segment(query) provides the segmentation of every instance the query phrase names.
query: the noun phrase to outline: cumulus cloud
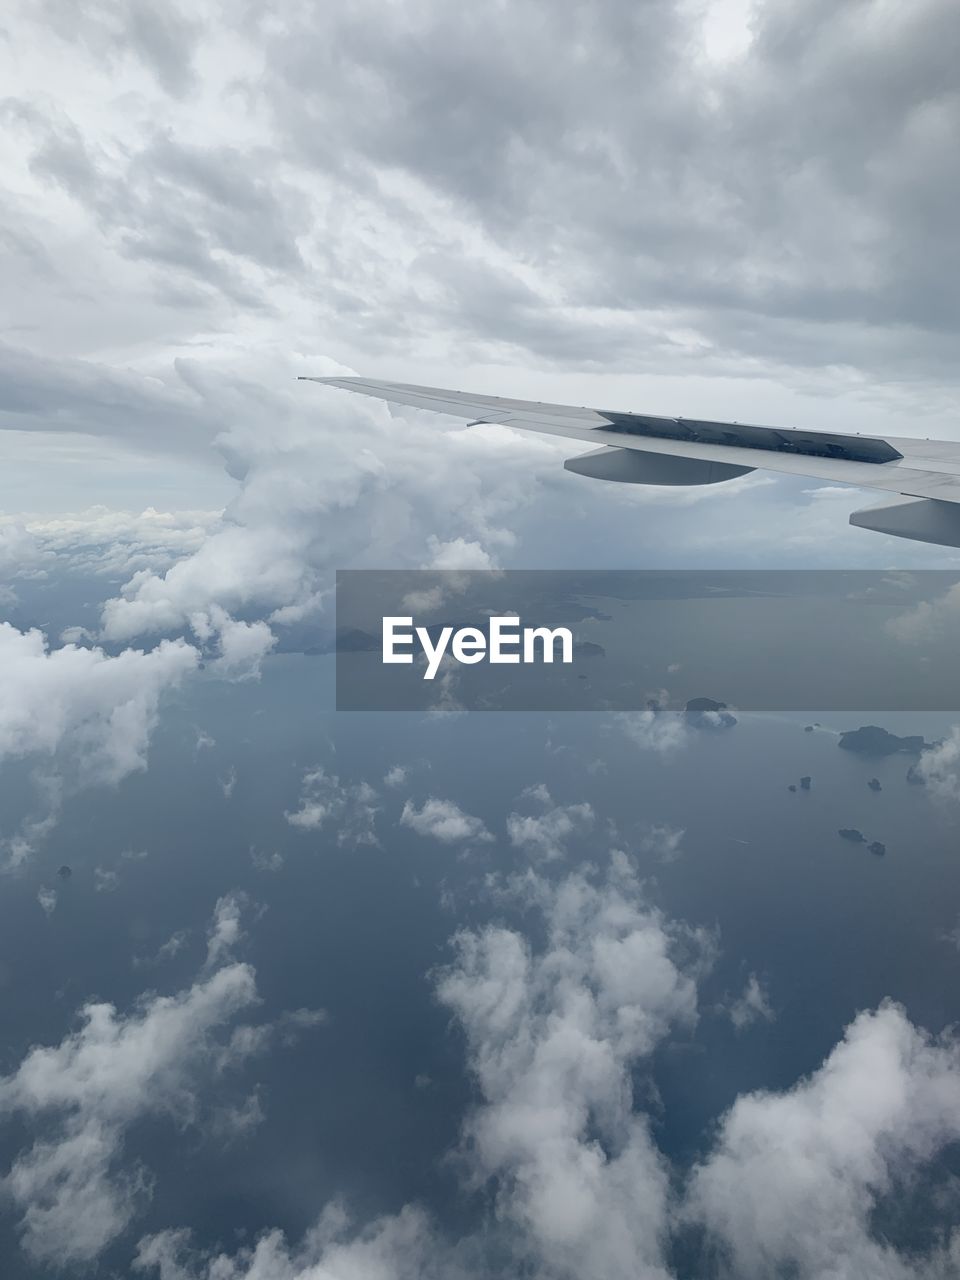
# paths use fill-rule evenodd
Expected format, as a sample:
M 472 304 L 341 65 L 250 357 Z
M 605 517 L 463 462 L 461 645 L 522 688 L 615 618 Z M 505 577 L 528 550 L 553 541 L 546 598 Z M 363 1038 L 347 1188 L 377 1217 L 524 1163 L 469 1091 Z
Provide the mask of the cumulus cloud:
M 912 1025 L 901 1007 L 889 1003 L 857 1017 L 822 1066 L 812 1076 L 782 1093 L 753 1093 L 740 1097 L 722 1121 L 716 1148 L 696 1170 L 691 1185 L 687 1212 L 705 1225 L 729 1254 L 732 1274 L 748 1278 L 790 1273 L 806 1279 L 831 1275 L 857 1277 L 883 1276 L 898 1280 L 949 1275 L 958 1256 L 917 1258 L 896 1250 L 874 1229 L 873 1214 L 885 1196 L 895 1193 L 930 1160 L 960 1136 L 960 1050 L 951 1038 L 936 1040 Z
M 228 678 L 242 680 L 259 678 L 263 660 L 276 644 L 276 638 L 265 621 L 247 623 L 230 618 L 220 610 L 212 610 L 211 623 L 218 635 L 218 655 L 210 665 L 213 671 Z
M 379 811 L 377 792 L 367 782 L 351 783 L 342 782 L 338 776 L 329 774 L 322 766 L 305 773 L 302 782 L 299 808 L 284 815 L 289 824 L 303 830 L 318 830 L 330 823 L 335 829 L 337 843 L 341 846 L 378 845 L 379 841 L 376 832 L 376 816 Z
M 241 482 L 238 494 L 198 547 L 166 568 L 138 568 L 102 610 L 102 635 L 109 642 L 126 642 L 139 635 L 188 635 L 217 655 L 214 665 L 228 674 L 254 673 L 274 643 L 276 630 L 318 615 L 329 628 L 329 597 L 334 567 L 391 561 L 418 567 L 427 558 L 443 567 L 458 563 L 489 569 L 498 552 L 516 541 L 504 524 L 509 514 L 531 501 L 530 465 L 556 454 L 555 446 L 537 439 L 519 439 L 504 431 L 411 421 L 400 427 L 385 408 L 292 380 L 292 389 L 265 392 L 260 386 L 245 403 L 236 371 L 196 370 L 192 388 L 213 416 L 221 400 L 236 412 L 230 427 L 216 439 L 229 471 Z M 415 460 L 429 452 L 432 466 L 427 472 Z M 264 432 L 258 414 L 270 412 L 271 429 Z
M 466 813 L 454 801 L 432 797 L 427 799 L 419 809 L 410 799 L 406 801 L 399 820 L 401 825 L 408 827 L 419 835 L 449 844 L 470 842 L 485 843 L 492 841 L 493 837 L 480 818 Z
M 457 960 L 438 977 L 438 998 L 455 1014 L 465 1033 L 468 1060 L 483 1098 L 466 1123 L 467 1159 L 479 1180 L 496 1179 L 499 1215 L 522 1232 L 520 1249 L 543 1274 L 558 1277 L 604 1276 L 610 1279 L 669 1275 L 664 1253 L 670 1198 L 668 1167 L 652 1139 L 647 1118 L 633 1109 L 633 1075 L 673 1027 L 692 1027 L 697 1017 L 696 971 L 710 950 L 706 938 L 674 926 L 646 902 L 624 855 L 614 855 L 608 875 L 595 884 L 578 872 L 555 884 L 536 874 L 516 882 L 517 891 L 542 917 L 544 937 L 539 945 L 514 930 L 492 925 L 457 935 Z
M 160 1280 L 319 1280 L 325 1276 L 341 1280 L 466 1280 L 467 1271 L 458 1264 L 455 1251 L 442 1245 L 423 1211 L 408 1206 L 395 1216 L 382 1218 L 358 1230 L 354 1228 L 345 1209 L 336 1203 L 329 1205 L 300 1248 L 291 1248 L 278 1230 L 267 1233 L 254 1246 L 232 1257 L 224 1253 L 210 1255 L 191 1250 L 189 1232 L 178 1230 L 162 1232 L 141 1240 L 134 1265 L 136 1271 L 153 1273 Z
M 932 794 L 941 799 L 952 801 L 960 801 L 960 727 L 954 726 L 945 738 L 922 752 L 915 767 L 917 775 L 924 781 Z
M 238 1014 L 256 1004 L 254 973 L 247 964 L 236 963 L 221 967 L 173 996 L 148 994 L 124 1014 L 108 1003 L 92 1002 L 80 1009 L 80 1025 L 55 1046 L 32 1048 L 12 1074 L 0 1078 L 0 1117 L 18 1115 L 40 1132 L 31 1144 L 17 1155 L 2 1182 L 3 1192 L 19 1213 L 22 1245 L 34 1263 L 57 1266 L 89 1264 L 127 1227 L 150 1194 L 150 1176 L 146 1168 L 123 1162 L 126 1132 L 139 1120 L 151 1116 L 165 1117 L 180 1127 L 198 1120 L 201 1090 L 204 1080 L 243 1059 L 248 1041 L 229 1031 Z
M 409 772 L 408 767 L 399 764 L 395 764 L 389 768 L 384 776 L 384 785 L 393 788 L 397 788 L 403 785 L 407 779 Z
M 512 845 L 545 859 L 552 859 L 564 856 L 569 838 L 582 833 L 593 825 L 595 814 L 589 803 L 554 805 L 549 791 L 541 785 L 524 794 L 544 808 L 543 812 L 534 816 L 511 812 L 506 819 L 507 832 Z
M 136 513 L 98 505 L 84 511 L 0 516 L 0 577 L 4 577 L 4 567 L 21 575 L 43 568 L 49 573 L 55 565 L 104 576 L 126 575 L 143 569 L 161 570 L 198 549 L 220 522 L 222 512 L 214 510 L 185 510 L 163 511 L 150 507 Z
M 63 787 L 118 783 L 127 775 L 145 767 L 150 735 L 156 723 L 162 696 L 198 666 L 199 652 L 182 640 L 164 641 L 151 651 L 128 649 L 112 657 L 99 648 L 82 648 L 72 644 L 51 650 L 40 630 L 19 631 L 8 623 L 0 623 L 0 759 L 29 758 L 41 771 L 39 778 L 49 810 L 46 817 L 29 820 L 8 847 L 8 860 L 19 861 L 29 853 L 31 841 L 43 835 L 52 821 Z
M 701 1234 L 704 1275 L 756 1279 L 780 1272 L 811 1280 L 831 1275 L 898 1280 L 945 1280 L 960 1260 L 958 1239 L 940 1237 L 927 1252 L 896 1246 L 877 1226 L 877 1211 L 921 1181 L 932 1160 L 960 1138 L 960 1047 L 949 1033 L 937 1039 L 920 1030 L 892 1003 L 857 1016 L 820 1068 L 784 1091 L 742 1094 L 721 1120 L 715 1141 L 688 1176 L 671 1166 L 654 1141 L 646 1079 L 657 1047 L 696 1028 L 699 983 L 714 960 L 713 936 L 670 920 L 650 902 L 625 854 L 615 853 L 605 871 L 577 871 L 555 880 L 536 870 L 501 883 L 496 900 L 535 918 L 531 929 L 492 923 L 461 931 L 452 939 L 453 959 L 434 974 L 437 997 L 462 1029 L 468 1066 L 476 1081 L 477 1099 L 465 1120 L 457 1167 L 468 1188 L 492 1191 L 497 1212 L 454 1245 L 416 1204 L 362 1225 L 334 1200 L 297 1245 L 275 1229 L 232 1254 L 195 1247 L 187 1230 L 165 1230 L 140 1240 L 133 1269 L 168 1280 L 310 1280 L 318 1276 L 476 1280 L 507 1271 L 557 1280 L 593 1275 L 609 1280 L 672 1280 L 674 1245 L 690 1246 L 690 1228 Z M 240 1136 L 260 1118 L 257 1095 L 213 1117 L 221 1136 Z M 145 1173 L 127 1170 L 128 1183 L 111 1182 L 111 1204 L 121 1212 L 146 1191 Z M 769 1007 L 761 984 L 751 974 L 741 1000 L 753 1019 Z M 280 1031 L 323 1025 L 322 1010 L 296 1010 L 276 1024 Z M 264 1039 L 251 1027 L 230 1036 L 229 1047 L 251 1051 Z M 99 1194 L 100 1173 L 83 1184 Z M 62 1154 L 65 1165 L 79 1158 L 71 1148 Z
M 677 713 L 649 707 L 643 710 L 617 713 L 614 721 L 631 742 L 641 749 L 651 751 L 665 758 L 670 758 L 688 744 L 690 735 L 683 717 Z
M 8 623 L 0 623 L 0 760 L 6 757 L 51 756 L 64 747 L 74 751 L 84 774 L 95 781 L 116 782 L 130 772 L 143 767 L 147 743 L 162 692 L 182 680 L 197 664 L 198 652 L 182 640 L 165 641 L 150 651 L 128 650 L 110 657 L 101 649 L 83 649 L 71 644 L 49 651 L 44 635 L 36 629 L 22 633 Z
M 26 575 L 31 576 L 43 572 L 51 557 L 22 519 L 0 516 L 0 582 Z M 16 597 L 9 594 L 5 597 L 0 597 L 0 604 L 8 603 Z

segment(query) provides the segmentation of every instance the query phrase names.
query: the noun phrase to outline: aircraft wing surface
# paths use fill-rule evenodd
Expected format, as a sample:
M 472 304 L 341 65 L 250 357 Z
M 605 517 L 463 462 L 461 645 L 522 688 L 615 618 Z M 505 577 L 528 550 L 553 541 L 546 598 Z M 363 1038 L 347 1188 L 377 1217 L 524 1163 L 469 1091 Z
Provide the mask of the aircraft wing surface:
M 960 442 L 839 433 L 608 410 L 520 400 L 356 377 L 302 378 L 392 403 L 436 412 L 478 423 L 493 423 L 565 437 L 593 445 L 595 451 L 569 459 L 564 466 L 576 473 L 619 482 L 682 485 L 714 483 L 740 476 L 756 468 L 885 491 L 898 496 L 894 503 L 854 513 L 850 523 L 880 532 L 952 546 L 960 545 Z

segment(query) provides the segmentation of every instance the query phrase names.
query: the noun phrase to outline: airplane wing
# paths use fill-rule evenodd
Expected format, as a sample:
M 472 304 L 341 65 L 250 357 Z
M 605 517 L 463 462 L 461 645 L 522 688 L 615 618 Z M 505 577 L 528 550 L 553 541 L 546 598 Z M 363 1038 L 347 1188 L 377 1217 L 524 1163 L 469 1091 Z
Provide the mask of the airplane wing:
M 665 485 L 697 485 L 722 482 L 758 468 L 898 494 L 894 501 L 852 513 L 850 524 L 884 533 L 947 546 L 960 546 L 960 442 L 847 434 L 602 410 L 465 393 L 437 388 L 352 377 L 312 378 L 301 378 L 401 405 L 467 419 L 471 424 L 493 423 L 565 437 L 593 445 L 595 450 L 566 460 L 565 468 L 579 474 L 612 481 Z

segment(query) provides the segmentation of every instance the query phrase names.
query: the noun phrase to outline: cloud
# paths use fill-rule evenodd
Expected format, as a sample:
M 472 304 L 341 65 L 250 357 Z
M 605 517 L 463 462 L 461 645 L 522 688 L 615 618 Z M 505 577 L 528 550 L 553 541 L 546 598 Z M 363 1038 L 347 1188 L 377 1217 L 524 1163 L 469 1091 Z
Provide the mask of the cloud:
M 198 453 L 208 453 L 217 425 L 190 384 L 188 365 L 168 366 L 165 380 L 76 358 L 51 357 L 0 341 L 0 426 L 11 430 L 104 437 L 129 449 L 147 449 L 154 454 L 178 453 L 195 458 Z
M 516 882 L 516 890 L 542 917 L 543 939 L 537 944 L 515 930 L 492 925 L 458 934 L 455 962 L 438 977 L 438 998 L 460 1021 L 481 1100 L 465 1124 L 465 1158 L 478 1181 L 496 1179 L 498 1217 L 520 1230 L 519 1251 L 536 1273 L 553 1276 L 666 1277 L 665 1246 L 670 1202 L 669 1171 L 652 1138 L 646 1116 L 633 1110 L 633 1075 L 674 1027 L 692 1028 L 697 1018 L 696 972 L 710 949 L 706 938 L 673 925 L 646 902 L 623 854 L 613 856 L 608 874 L 594 884 L 579 872 L 554 883 L 536 874 Z
M 165 942 L 161 944 L 153 955 L 134 955 L 132 963 L 134 968 L 138 968 L 154 966 L 174 957 L 182 951 L 189 941 L 190 935 L 187 930 L 177 930 Z
M 215 969 L 226 963 L 245 936 L 242 927 L 242 914 L 249 905 L 249 900 L 243 892 L 235 891 L 219 898 L 216 903 L 207 936 L 207 953 L 205 965 L 206 969 Z
M 655 1146 L 646 1116 L 633 1110 L 633 1082 L 671 1030 L 693 1028 L 697 1014 L 696 980 L 713 948 L 707 936 L 671 923 L 647 903 L 625 857 L 616 854 L 607 873 L 591 878 L 576 872 L 555 883 L 536 873 L 510 881 L 504 898 L 537 913 L 536 944 L 512 929 L 491 925 L 456 935 L 453 961 L 435 975 L 437 995 L 464 1031 L 468 1060 L 480 1097 L 466 1121 L 460 1167 L 471 1185 L 491 1185 L 497 1196 L 496 1216 L 452 1246 L 416 1205 L 358 1228 L 337 1202 L 328 1205 L 297 1248 L 273 1230 L 232 1256 L 193 1250 L 187 1231 L 164 1231 L 141 1241 L 135 1266 L 166 1280 L 310 1280 L 321 1275 L 355 1280 L 475 1280 L 497 1274 L 529 1274 L 560 1280 L 594 1274 L 612 1280 L 670 1276 L 666 1255 L 673 1204 L 669 1167 Z
M 901 1280 L 950 1274 L 957 1262 L 956 1243 L 951 1258 L 916 1258 L 898 1251 L 874 1229 L 874 1214 L 886 1196 L 899 1194 L 924 1165 L 960 1136 L 960 1050 L 951 1038 L 936 1040 L 911 1024 L 902 1008 L 888 1002 L 875 1011 L 860 1013 L 821 1067 L 807 1079 L 781 1093 L 758 1092 L 741 1096 L 722 1120 L 716 1147 L 692 1177 L 687 1209 L 729 1253 L 731 1272 L 745 1279 L 786 1272 L 804 1279 L 829 1275 L 890 1277 Z
M 431 797 L 424 802 L 419 810 L 411 800 L 406 801 L 399 820 L 401 825 L 408 827 L 419 835 L 435 839 L 442 843 L 489 842 L 493 840 L 493 836 L 487 829 L 481 819 L 466 813 L 453 801 Z
M 384 407 L 293 381 L 294 367 L 287 372 L 293 389 L 251 387 L 247 398 L 242 386 L 252 372 L 191 370 L 190 384 L 210 415 L 229 405 L 235 419 L 217 440 L 229 471 L 240 480 L 240 491 L 200 547 L 163 570 L 137 570 L 102 610 L 102 635 L 110 642 L 126 642 L 135 636 L 191 633 L 202 643 L 221 647 L 221 666 L 255 664 L 271 646 L 271 629 L 328 613 L 334 567 L 392 562 L 419 567 L 427 556 L 445 564 L 464 559 L 488 567 L 515 539 L 503 524 L 512 511 L 531 502 L 530 464 L 556 456 L 556 446 L 483 428 L 449 429 L 417 419 L 400 428 Z M 429 473 L 416 463 L 418 455 L 432 457 Z M 262 430 L 261 415 L 266 412 L 273 422 L 269 433 Z M 313 372 L 330 362 L 313 362 Z
M 444 1247 L 423 1211 L 408 1206 L 393 1216 L 382 1218 L 356 1231 L 341 1204 L 328 1205 L 300 1248 L 291 1250 L 280 1231 L 272 1231 L 262 1236 L 256 1245 L 232 1258 L 223 1253 L 203 1255 L 191 1250 L 188 1231 L 164 1231 L 141 1240 L 134 1264 L 135 1271 L 157 1274 L 159 1280 L 318 1280 L 325 1276 L 341 1280 L 466 1280 L 467 1272 L 458 1263 L 454 1249 Z
M 176 685 L 197 666 L 198 652 L 181 640 L 163 641 L 152 651 L 128 650 L 110 657 L 101 649 L 83 649 L 71 644 L 49 651 L 44 635 L 36 629 L 22 633 L 8 623 L 0 623 L 0 759 L 34 756 L 53 757 L 58 751 L 73 750 L 82 774 L 94 781 L 115 782 L 144 765 L 145 751 L 163 690 Z
M 931 794 L 940 799 L 951 801 L 960 801 L 960 727 L 954 726 L 945 738 L 922 752 L 915 767 L 916 773 L 926 784 Z
M 433 974 L 437 998 L 459 1024 L 476 1090 L 456 1162 L 465 1189 L 492 1193 L 495 1211 L 453 1245 L 418 1205 L 358 1226 L 334 1200 L 296 1246 L 274 1229 L 232 1255 L 193 1247 L 188 1230 L 165 1230 L 139 1241 L 134 1268 L 168 1280 L 312 1280 L 316 1277 L 475 1280 L 506 1272 L 568 1280 L 594 1274 L 608 1280 L 673 1278 L 675 1249 L 688 1256 L 691 1229 L 698 1233 L 705 1275 L 753 1280 L 783 1271 L 804 1280 L 833 1275 L 938 1280 L 956 1270 L 960 1238 L 940 1235 L 926 1251 L 897 1246 L 878 1223 L 892 1198 L 924 1193 L 931 1162 L 960 1137 L 960 1047 L 948 1032 L 938 1039 L 912 1025 L 902 1008 L 889 1002 L 857 1016 L 820 1068 L 784 1091 L 743 1093 L 721 1120 L 713 1143 L 688 1175 L 659 1151 L 651 1124 L 652 1056 L 668 1041 L 696 1030 L 699 983 L 715 957 L 714 937 L 670 920 L 650 903 L 625 854 L 615 852 L 604 872 L 579 870 L 554 879 L 534 870 L 500 883 L 497 905 L 523 911 L 524 930 L 493 922 L 460 931 L 452 940 L 452 960 Z M 257 1095 L 214 1116 L 222 1136 L 244 1132 L 259 1116 Z M 297 1010 L 275 1024 L 279 1031 L 323 1025 L 322 1010 Z M 753 1018 L 770 1006 L 753 974 L 741 998 Z M 263 1041 L 250 1027 L 229 1042 L 249 1049 Z
M 923 600 L 886 621 L 883 628 L 896 639 L 905 644 L 916 644 L 954 634 L 960 614 L 960 586 L 954 585 L 941 594 L 929 600 Z
M 72 512 L 0 516 L 0 577 L 14 569 L 23 575 L 44 567 L 48 572 L 68 566 L 74 570 L 106 576 L 129 575 L 142 569 L 163 570 L 185 555 L 195 552 L 220 522 L 222 512 L 198 510 L 159 511 L 151 507 L 137 513 L 99 506 L 79 512 Z
M 246 680 L 259 678 L 263 660 L 276 644 L 276 638 L 265 621 L 248 623 L 232 619 L 221 610 L 213 609 L 210 615 L 211 625 L 217 632 L 218 655 L 210 665 L 212 671 L 229 679 Z
M 563 805 L 553 805 L 548 791 L 544 788 L 529 792 L 530 797 L 545 807 L 545 812 L 532 816 L 511 812 L 506 819 L 507 832 L 512 845 L 545 859 L 559 858 L 567 854 L 566 842 L 572 837 L 582 833 L 593 825 L 595 814 L 589 803 L 582 803 Z
M 97 866 L 94 870 L 95 891 L 100 892 L 113 892 L 119 887 L 119 873 L 114 869 L 104 868 Z
M 613 720 L 631 742 L 642 749 L 652 751 L 665 758 L 670 758 L 689 743 L 689 732 L 682 716 L 678 713 L 659 710 L 651 707 L 643 710 L 617 713 Z
M 6 1196 L 18 1212 L 22 1246 L 36 1265 L 88 1265 L 129 1225 L 151 1193 L 151 1178 L 143 1166 L 123 1162 L 127 1130 L 144 1117 L 162 1116 L 179 1126 L 196 1122 L 200 1113 L 200 1092 L 205 1080 L 244 1059 L 250 1040 L 230 1029 L 238 1014 L 257 1003 L 253 969 L 236 962 L 218 969 L 173 996 L 146 994 L 128 1013 L 121 1013 L 110 1003 L 89 1002 L 80 1010 L 80 1025 L 55 1046 L 32 1048 L 12 1073 L 0 1079 L 0 1117 L 17 1115 L 40 1131 L 31 1144 L 17 1155 L 1 1183 Z
M 34 533 L 23 520 L 0 516 L 0 581 L 9 580 L 25 575 L 31 575 L 41 572 L 50 558 L 38 541 Z M 5 602 L 5 598 L 0 598 L 0 604 Z
M 284 814 L 289 824 L 304 830 L 318 830 L 330 823 L 335 823 L 337 844 L 341 846 L 378 845 L 379 841 L 376 832 L 376 816 L 379 811 L 377 792 L 365 781 L 353 784 L 341 782 L 339 776 L 328 774 L 322 766 L 305 773 L 302 781 L 300 805 L 298 809 Z
M 756 975 L 751 973 L 741 994 L 724 1006 L 723 1010 L 729 1017 L 736 1030 L 740 1031 L 760 1020 L 771 1022 L 775 1017 L 766 989 Z
M 47 30 L 95 55 L 106 57 L 111 64 L 122 64 L 131 56 L 153 74 L 166 92 L 176 96 L 184 95 L 194 84 L 193 59 L 202 25 L 187 17 L 177 4 L 145 0 L 133 9 L 118 0 L 96 0 L 78 9 L 66 0 L 42 0 L 39 8 L 48 24 Z
M 657 859 L 665 863 L 673 861 L 679 856 L 685 831 L 683 828 L 674 828 L 664 824 L 653 824 L 641 838 L 639 844 L 640 849 L 644 852 L 652 853 Z
M 19 631 L 8 623 L 0 623 L 0 760 L 27 758 L 36 766 L 35 779 L 48 808 L 45 817 L 26 819 L 19 834 L 8 843 L 8 860 L 18 862 L 29 854 L 32 843 L 50 830 L 64 789 L 100 784 L 116 784 L 131 773 L 145 768 L 148 744 L 164 693 L 180 684 L 197 667 L 199 652 L 181 639 L 162 642 L 150 652 L 128 649 L 112 657 L 99 648 L 81 648 L 71 643 L 52 651 L 40 630 Z

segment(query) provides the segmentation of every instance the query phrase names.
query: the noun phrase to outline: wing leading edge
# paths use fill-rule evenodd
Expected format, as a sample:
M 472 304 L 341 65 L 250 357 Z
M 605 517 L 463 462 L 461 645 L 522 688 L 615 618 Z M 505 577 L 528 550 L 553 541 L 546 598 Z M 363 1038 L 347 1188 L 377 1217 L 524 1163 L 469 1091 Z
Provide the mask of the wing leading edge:
M 960 546 L 960 442 L 834 433 L 609 411 L 464 393 L 445 389 L 351 377 L 314 378 L 301 378 L 396 404 L 433 411 L 479 423 L 493 423 L 560 436 L 593 444 L 594 451 L 566 460 L 566 468 L 581 475 L 628 483 L 694 485 L 722 482 L 758 468 L 886 491 L 899 496 L 894 502 L 852 513 L 852 525 L 940 545 Z

